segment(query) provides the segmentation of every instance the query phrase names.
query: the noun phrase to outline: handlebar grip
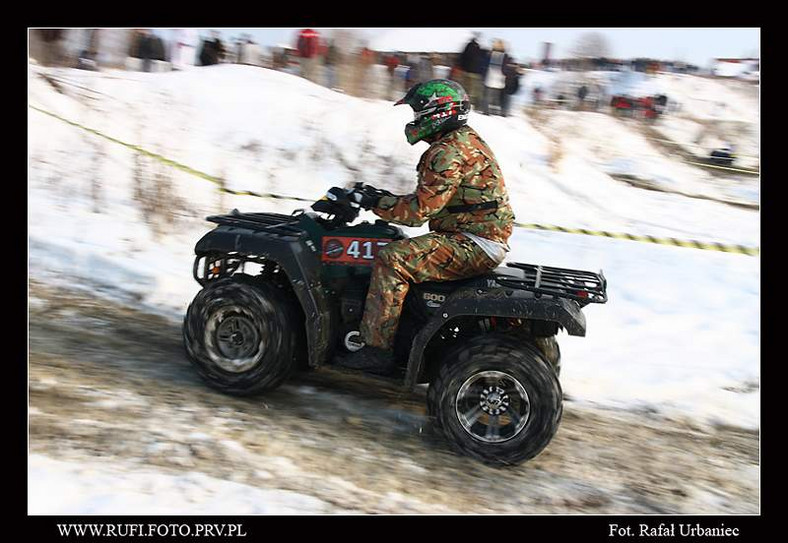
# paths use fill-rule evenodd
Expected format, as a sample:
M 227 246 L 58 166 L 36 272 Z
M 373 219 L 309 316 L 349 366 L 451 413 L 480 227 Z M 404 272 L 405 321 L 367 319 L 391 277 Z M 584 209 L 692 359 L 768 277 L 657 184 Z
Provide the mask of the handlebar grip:
M 339 187 L 332 187 L 327 191 L 326 196 L 329 200 L 336 201 L 342 199 L 346 199 L 348 194 L 347 190 Z

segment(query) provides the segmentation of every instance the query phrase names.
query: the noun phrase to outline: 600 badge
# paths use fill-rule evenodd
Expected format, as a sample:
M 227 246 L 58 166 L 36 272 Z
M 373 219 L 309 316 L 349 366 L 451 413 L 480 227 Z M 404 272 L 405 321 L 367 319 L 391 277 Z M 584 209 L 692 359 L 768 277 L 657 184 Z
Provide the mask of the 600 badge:
M 379 250 L 391 241 L 391 239 L 351 237 L 327 237 L 323 239 L 323 249 L 321 255 L 321 260 L 326 263 L 350 265 L 359 265 L 372 266 Z

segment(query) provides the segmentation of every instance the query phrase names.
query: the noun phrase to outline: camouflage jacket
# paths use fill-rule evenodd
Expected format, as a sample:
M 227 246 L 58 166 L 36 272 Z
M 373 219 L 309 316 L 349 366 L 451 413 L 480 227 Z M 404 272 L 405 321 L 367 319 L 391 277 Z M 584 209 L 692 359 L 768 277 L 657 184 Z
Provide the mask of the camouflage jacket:
M 401 196 L 383 196 L 373 211 L 383 219 L 408 226 L 419 226 L 428 220 L 430 230 L 436 232 L 467 232 L 505 245 L 512 232 L 514 217 L 500 168 L 490 148 L 473 129 L 466 125 L 444 135 L 430 146 L 422 156 L 417 166 L 418 180 L 416 191 L 412 194 Z M 481 209 L 466 211 L 450 211 L 451 207 L 492 202 L 498 202 L 497 209 Z

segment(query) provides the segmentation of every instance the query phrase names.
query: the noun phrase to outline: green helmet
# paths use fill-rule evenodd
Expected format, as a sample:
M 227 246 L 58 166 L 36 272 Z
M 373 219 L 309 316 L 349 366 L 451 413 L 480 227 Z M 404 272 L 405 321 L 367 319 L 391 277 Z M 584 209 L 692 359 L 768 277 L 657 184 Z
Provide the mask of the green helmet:
M 468 95 L 461 85 L 453 81 L 438 79 L 416 84 L 408 90 L 405 96 L 393 105 L 409 104 L 414 112 L 414 120 L 406 125 L 405 132 L 408 142 L 412 145 L 426 138 L 455 129 L 466 124 L 470 108 L 470 103 Z

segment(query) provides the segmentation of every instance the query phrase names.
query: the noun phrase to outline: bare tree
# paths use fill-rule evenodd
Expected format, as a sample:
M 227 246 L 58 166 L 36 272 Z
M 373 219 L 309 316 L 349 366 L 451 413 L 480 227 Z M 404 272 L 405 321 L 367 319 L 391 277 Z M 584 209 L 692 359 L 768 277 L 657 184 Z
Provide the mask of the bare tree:
M 599 58 L 610 57 L 610 48 L 608 40 L 604 35 L 598 32 L 590 32 L 580 35 L 571 51 L 572 56 L 580 59 Z

